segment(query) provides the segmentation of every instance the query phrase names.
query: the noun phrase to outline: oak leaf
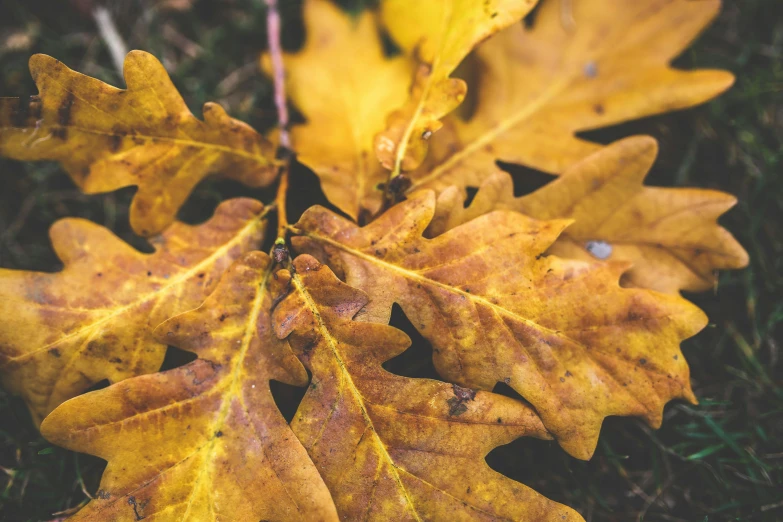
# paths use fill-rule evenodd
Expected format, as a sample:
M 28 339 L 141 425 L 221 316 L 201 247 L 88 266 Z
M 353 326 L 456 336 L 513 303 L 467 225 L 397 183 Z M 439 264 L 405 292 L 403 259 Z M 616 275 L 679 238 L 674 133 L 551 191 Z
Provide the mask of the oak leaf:
M 273 263 L 265 253 L 251 252 L 235 263 L 222 278 L 214 293 L 197 309 L 171 318 L 156 329 L 157 339 L 196 353 L 199 358 L 185 366 L 164 372 L 136 377 L 66 402 L 45 419 L 41 432 L 52 442 L 74 450 L 94 454 L 108 461 L 97 496 L 69 520 L 143 520 L 337 520 L 334 505 L 320 476 L 273 401 L 269 383 L 270 379 L 297 385 L 307 384 L 307 373 L 288 346 L 275 336 L 269 319 L 275 296 L 286 290 L 286 281 L 273 277 Z
M 493 210 L 504 209 L 513 210 L 538 219 L 575 219 L 550 249 L 550 253 L 572 259 L 628 261 L 633 265 L 624 275 L 624 281 L 631 285 L 672 293 L 682 290 L 703 291 L 715 286 L 717 269 L 742 268 L 748 264 L 748 255 L 729 232 L 715 223 L 718 217 L 736 204 L 736 197 L 721 192 L 701 189 L 648 187 L 643 185 L 644 178 L 653 164 L 657 153 L 657 143 L 652 137 L 638 136 L 618 141 L 572 166 L 546 186 L 528 195 L 515 199 L 512 178 L 506 173 L 495 173 L 484 181 L 468 208 L 464 208 L 461 190 L 453 186 L 439 194 L 436 215 L 428 229 L 429 234 L 436 235 Z
M 292 422 L 292 429 L 304 445 L 332 494 L 342 520 L 531 520 L 542 521 L 583 520 L 578 514 L 491 470 L 483 458 L 492 449 L 524 435 L 547 437 L 540 420 L 530 408 L 510 398 L 486 392 L 470 390 L 428 379 L 414 379 L 391 374 L 380 365 L 406 350 L 411 340 L 403 333 L 387 325 L 353 322 L 352 317 L 369 302 L 366 295 L 340 282 L 326 266 L 307 256 L 301 256 L 294 261 L 292 292 L 274 309 L 273 323 L 280 337 L 289 339 L 293 349 L 312 374 L 312 382 Z
M 234 199 L 222 203 L 211 220 L 196 227 L 176 222 L 161 235 L 151 239 L 155 253 L 144 254 L 127 245 L 105 228 L 82 219 L 68 218 L 56 222 L 50 233 L 54 249 L 65 266 L 59 273 L 46 273 L 0 269 L 0 374 L 5 388 L 23 397 L 37 425 L 56 406 L 104 379 L 114 382 L 136 375 L 157 371 L 165 356 L 166 344 L 151 337 L 152 329 L 170 316 L 197 306 L 211 292 L 223 271 L 241 254 L 258 247 L 262 240 L 265 223 L 263 207 L 259 202 L 248 199 Z
M 678 343 L 700 331 L 707 323 L 703 312 L 680 297 L 639 289 L 619 288 L 618 281 L 627 264 L 564 260 L 543 255 L 569 222 L 565 220 L 539 221 L 511 211 L 496 211 L 473 220 L 432 239 L 421 237 L 434 215 L 435 197 L 431 191 L 424 191 L 385 212 L 374 223 L 361 227 L 319 206 L 306 211 L 294 229 L 293 245 L 298 252 L 310 253 L 329 264 L 350 285 L 368 293 L 371 299 L 359 315 L 364 320 L 387 324 L 393 303 L 398 303 L 419 332 L 432 343 L 436 370 L 447 380 L 469 388 L 491 390 L 499 382 L 506 382 L 534 406 L 547 428 L 566 451 L 579 458 L 588 458 L 593 453 L 603 418 L 610 415 L 639 415 L 653 426 L 660 426 L 664 404 L 675 397 L 695 401 L 689 382 L 689 370 Z
M 424 187 L 441 190 L 449 186 L 479 186 L 486 176 L 497 170 L 496 161 L 521 164 L 556 174 L 599 149 L 600 145 L 576 137 L 575 133 L 699 104 L 721 93 L 734 82 L 730 72 L 715 70 L 682 71 L 671 67 L 670 63 L 716 15 L 720 7 L 720 0 L 581 0 L 567 3 L 554 0 L 543 0 L 530 28 L 515 24 L 479 46 L 476 52 L 480 65 L 477 104 L 472 118 L 466 123 L 451 117 L 448 122 L 454 132 L 433 135 L 430 158 L 417 170 L 409 174 L 412 181 L 410 192 Z M 566 18 L 573 18 L 573 27 L 563 23 Z
M 300 161 L 312 169 L 319 176 L 324 193 L 331 202 L 356 220 L 360 214 L 373 215 L 380 209 L 382 194 L 377 185 L 387 181 L 388 173 L 379 163 L 374 154 L 373 138 L 384 129 L 388 111 L 403 104 L 407 99 L 410 79 L 414 66 L 412 60 L 401 56 L 386 59 L 374 17 L 370 12 L 365 12 L 353 20 L 329 0 L 308 0 L 303 7 L 307 39 L 301 52 L 284 56 L 288 94 L 306 118 L 308 123 L 292 128 L 292 140 Z M 271 69 L 267 59 L 264 64 L 266 69 Z
M 219 105 L 209 102 L 203 107 L 204 122 L 195 118 L 174 86 L 162 65 L 150 54 L 140 51 L 131 51 L 126 58 L 123 72 L 128 89 L 122 90 L 78 73 L 51 57 L 39 54 L 30 58 L 30 70 L 40 93 L 25 100 L 14 98 L 0 99 L 0 154 L 19 160 L 58 160 L 79 188 L 88 193 L 106 192 L 129 186 L 139 187 L 130 208 L 131 225 L 135 232 L 147 236 L 159 233 L 175 219 L 176 213 L 197 183 L 209 174 L 217 172 L 252 186 L 263 186 L 272 183 L 276 175 L 274 147 L 248 125 L 229 117 Z
M 381 163 L 395 175 L 418 167 L 427 152 L 429 139 L 441 126 L 440 119 L 454 109 L 464 98 L 467 88 L 464 81 L 449 76 L 476 44 L 518 21 L 535 6 L 537 0 L 433 0 L 429 1 L 409 0 L 383 0 L 380 6 L 383 23 L 396 43 L 407 53 L 416 57 L 419 63 L 412 83 L 410 97 L 405 104 L 389 116 L 386 129 L 375 138 L 375 149 Z

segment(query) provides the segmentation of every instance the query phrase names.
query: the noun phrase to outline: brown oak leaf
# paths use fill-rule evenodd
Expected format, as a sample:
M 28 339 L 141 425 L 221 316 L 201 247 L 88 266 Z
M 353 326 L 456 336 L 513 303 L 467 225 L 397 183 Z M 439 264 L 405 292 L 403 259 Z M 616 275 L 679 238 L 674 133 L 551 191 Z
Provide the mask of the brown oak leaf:
M 373 215 L 379 210 L 383 195 L 379 185 L 387 181 L 388 173 L 379 163 L 374 154 L 373 141 L 375 135 L 384 129 L 388 111 L 406 102 L 414 64 L 412 60 L 401 56 L 390 58 L 385 57 L 375 17 L 369 12 L 362 13 L 355 21 L 329 0 L 309 0 L 303 5 L 307 39 L 304 47 L 299 53 L 284 55 L 288 93 L 307 119 L 306 124 L 292 128 L 292 139 L 300 161 L 312 169 L 319 176 L 324 193 L 331 202 L 355 219 Z M 264 66 L 268 71 L 271 67 L 266 56 Z
M 435 367 L 446 380 L 474 389 L 491 390 L 499 382 L 506 382 L 534 406 L 547 428 L 566 451 L 579 458 L 589 458 L 594 451 L 603 418 L 610 415 L 639 415 L 653 426 L 660 426 L 664 404 L 675 397 L 695 401 L 689 382 L 689 370 L 678 343 L 703 329 L 707 319 L 699 309 L 678 296 L 655 293 L 649 290 L 620 288 L 618 281 L 627 264 L 564 260 L 544 254 L 569 222 L 565 220 L 539 221 L 509 210 L 488 213 L 432 239 L 421 237 L 434 215 L 435 195 L 425 190 L 387 211 L 373 223 L 361 227 L 319 206 L 306 211 L 294 229 L 293 245 L 298 252 L 310 253 L 327 263 L 351 285 L 368 293 L 371 299 L 359 315 L 366 321 L 388 323 L 393 302 L 398 303 L 419 332 L 433 344 Z
M 432 0 L 428 1 L 410 0 L 383 0 L 380 6 L 383 23 L 396 43 L 407 53 L 415 56 L 419 63 L 414 76 L 409 97 L 405 104 L 389 116 L 386 129 L 375 138 L 375 149 L 381 163 L 396 176 L 402 171 L 412 170 L 419 166 L 427 152 L 429 139 L 441 126 L 440 119 L 461 103 L 466 93 L 467 87 L 464 81 L 449 77 L 466 55 L 480 42 L 501 30 L 517 22 L 535 6 L 536 0 Z
M 0 269 L 0 375 L 6 389 L 23 397 L 37 425 L 56 406 L 104 379 L 115 382 L 137 375 L 157 371 L 165 356 L 166 344 L 152 338 L 152 329 L 167 318 L 196 306 L 211 292 L 224 270 L 243 253 L 258 247 L 262 241 L 265 222 L 262 203 L 249 199 L 233 199 L 220 204 L 212 219 L 196 227 L 177 222 L 151 241 L 156 250 L 151 254 L 141 253 L 122 241 L 105 228 L 82 219 L 68 218 L 56 222 L 50 233 L 54 248 L 65 267 L 58 273 L 46 273 Z
M 484 391 L 467 390 L 438 381 L 403 377 L 385 371 L 381 364 L 406 350 L 411 340 L 403 333 L 387 325 L 354 322 L 350 319 L 369 301 L 366 295 L 339 281 L 335 275 L 309 255 L 295 259 L 291 293 L 275 308 L 273 320 L 280 338 L 288 338 L 295 352 L 312 374 L 312 382 L 292 422 L 292 429 L 305 447 L 329 488 L 342 520 L 500 520 L 573 521 L 583 520 L 577 513 L 490 469 L 484 457 L 492 449 L 522 436 L 548 437 L 546 431 L 532 409 L 512 399 Z
M 207 103 L 203 107 L 204 122 L 193 116 L 163 67 L 153 55 L 141 51 L 131 51 L 126 58 L 123 72 L 128 90 L 122 90 L 76 72 L 49 56 L 38 54 L 30 58 L 30 70 L 40 93 L 27 99 L 9 98 L 0 99 L 0 154 L 19 160 L 58 160 L 79 188 L 89 194 L 112 191 L 130 185 L 138 187 L 130 209 L 131 227 L 140 235 L 149 236 L 160 232 L 174 220 L 176 213 L 198 182 L 211 173 L 218 173 L 254 187 L 272 184 L 276 175 L 273 145 L 246 124 L 229 117 L 219 104 Z
M 732 85 L 734 77 L 729 72 L 717 70 L 683 71 L 669 65 L 719 12 L 720 0 L 582 0 L 565 3 L 554 0 L 542 0 L 531 27 L 515 24 L 483 43 L 476 51 L 479 63 L 477 105 L 469 122 L 446 118 L 452 132 L 433 135 L 430 155 L 421 167 L 408 175 L 413 181 L 410 192 L 427 187 L 438 191 L 450 186 L 477 186 L 496 169 L 496 161 L 521 164 L 556 174 L 599 149 L 601 145 L 576 137 L 576 133 L 668 111 L 690 107 L 713 98 Z M 564 24 L 564 19 L 573 19 L 573 25 Z
M 300 386 L 307 383 L 307 373 L 285 342 L 276 338 L 269 319 L 275 296 L 286 290 L 286 282 L 273 276 L 273 261 L 264 253 L 252 252 L 240 259 L 226 272 L 216 290 L 200 307 L 170 319 L 155 329 L 158 340 L 196 353 L 199 358 L 182 367 L 155 374 L 136 377 L 66 402 L 47 417 L 41 431 L 48 440 L 70 449 L 96 455 L 108 461 L 97 496 L 69 520 L 137 521 L 142 520 L 222 520 L 243 521 L 274 520 L 337 520 L 336 510 L 321 477 L 275 405 L 268 382 L 272 379 Z
M 705 189 L 648 187 L 643 185 L 644 178 L 654 162 L 657 152 L 657 143 L 652 137 L 638 136 L 618 141 L 575 164 L 546 186 L 526 196 L 515 198 L 512 178 L 506 173 L 495 173 L 484 181 L 468 208 L 464 207 L 462 192 L 458 187 L 450 187 L 439 194 L 436 215 L 428 229 L 428 235 L 436 235 L 491 211 L 502 209 L 513 210 L 538 219 L 570 218 L 574 220 L 548 251 L 566 258 L 589 260 L 598 259 L 630 262 L 633 266 L 623 275 L 625 283 L 664 292 L 703 291 L 715 286 L 717 269 L 742 268 L 748 264 L 748 255 L 728 231 L 716 224 L 718 217 L 736 204 L 736 198 L 728 194 Z

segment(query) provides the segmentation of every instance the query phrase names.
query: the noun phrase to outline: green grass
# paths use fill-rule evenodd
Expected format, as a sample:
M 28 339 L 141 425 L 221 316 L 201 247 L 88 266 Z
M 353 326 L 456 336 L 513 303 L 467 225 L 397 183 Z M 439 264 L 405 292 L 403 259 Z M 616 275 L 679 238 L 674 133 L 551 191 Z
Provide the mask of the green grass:
M 663 429 L 655 431 L 632 419 L 607 419 L 596 456 L 587 463 L 570 458 L 552 443 L 522 439 L 494 451 L 488 459 L 493 467 L 582 512 L 588 520 L 783 521 L 783 386 L 780 349 L 783 337 L 783 15 L 781 0 L 730 0 L 716 23 L 676 62 L 682 66 L 723 67 L 738 75 L 734 89 L 704 107 L 636 122 L 590 134 L 603 142 L 638 132 L 658 137 L 662 152 L 651 176 L 650 184 L 708 187 L 736 194 L 740 203 L 722 221 L 749 251 L 752 265 L 744 271 L 723 273 L 716 291 L 689 297 L 708 312 L 712 325 L 682 347 L 691 365 L 694 389 L 701 402 L 696 408 L 675 402 L 667 407 Z M 263 130 L 274 123 L 270 85 L 255 68 L 258 52 L 265 47 L 264 10 L 261 1 L 212 2 L 201 0 L 188 12 L 153 9 L 154 2 L 124 2 L 112 11 L 130 47 L 145 49 L 161 57 L 196 115 L 204 101 L 217 99 L 234 115 Z M 57 165 L 0 160 L 0 263 L 1 267 L 52 271 L 60 267 L 47 239 L 46 229 L 60 217 L 82 216 L 105 225 L 139 248 L 149 247 L 132 235 L 127 224 L 127 207 L 133 189 L 97 196 L 81 195 Z M 19 400 L 0 392 L 0 520 L 46 520 L 85 501 L 86 493 L 95 492 L 104 462 L 53 447 L 39 436 Z M 27 95 L 36 92 L 25 65 L 30 54 L 43 51 L 88 74 L 122 85 L 90 18 L 64 2 L 4 0 L 0 42 L 12 35 L 30 40 L 26 49 L 12 50 L 0 43 L 0 94 Z M 205 181 L 182 212 L 184 219 L 202 220 L 222 198 L 242 193 L 270 200 L 268 192 L 251 192 L 229 182 Z M 297 2 L 284 2 L 287 47 L 294 48 L 302 42 Z M 315 184 L 302 206 L 322 199 Z M 294 174 L 303 182 L 314 183 L 312 175 L 302 169 Z

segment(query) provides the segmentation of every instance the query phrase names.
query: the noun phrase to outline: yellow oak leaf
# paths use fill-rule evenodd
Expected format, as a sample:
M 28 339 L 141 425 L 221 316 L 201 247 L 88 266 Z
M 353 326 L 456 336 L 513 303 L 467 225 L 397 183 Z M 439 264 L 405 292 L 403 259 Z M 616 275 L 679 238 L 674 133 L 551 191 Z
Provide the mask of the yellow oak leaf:
M 272 276 L 273 263 L 266 254 L 252 251 L 230 267 L 211 296 L 199 308 L 171 318 L 154 331 L 160 343 L 169 343 L 197 354 L 199 358 L 182 367 L 159 373 L 136 377 L 64 403 L 47 417 L 42 426 L 43 435 L 54 443 L 70 449 L 96 455 L 108 461 L 97 496 L 69 520 L 137 521 L 142 520 L 246 521 L 271 520 L 337 520 L 336 510 L 320 475 L 274 403 L 269 384 L 270 379 L 296 385 L 306 385 L 307 373 L 285 342 L 276 338 L 269 319 L 275 296 L 286 290 L 286 282 Z
M 340 282 L 334 274 L 309 255 L 295 259 L 291 293 L 276 307 L 272 320 L 280 337 L 289 339 L 294 351 L 312 374 L 312 381 L 293 420 L 292 429 L 307 450 L 333 496 L 341 520 L 493 520 L 582 521 L 581 517 L 570 509 L 549 500 L 530 489 L 491 470 L 484 459 L 489 450 L 525 435 L 546 438 L 548 434 L 531 408 L 507 397 L 427 379 L 414 379 L 391 374 L 380 365 L 406 350 L 411 340 L 402 332 L 386 325 L 354 322 L 352 318 L 369 301 L 366 295 Z
M 252 186 L 264 186 L 273 182 L 276 174 L 273 146 L 249 126 L 228 116 L 222 107 L 214 103 L 204 104 L 204 122 L 195 118 L 174 86 L 165 70 L 155 57 L 142 51 L 131 51 L 126 58 L 123 72 L 128 89 L 122 90 L 78 73 L 51 57 L 38 54 L 30 58 L 30 70 L 40 93 L 25 100 L 14 98 L 0 99 L 0 154 L 19 160 L 58 160 L 78 187 L 86 193 L 106 192 L 129 186 L 138 186 L 130 210 L 131 227 L 140 235 L 149 236 L 160 232 L 174 221 L 176 213 L 197 183 L 211 173 L 219 173 Z
M 263 205 L 252 199 L 234 199 L 222 203 L 211 220 L 196 227 L 176 222 L 161 235 L 150 239 L 156 251 L 151 254 L 141 253 L 122 241 L 105 228 L 85 220 L 72 218 L 63 219 L 54 224 L 50 233 L 54 249 L 65 266 L 61 272 L 47 273 L 0 269 L 0 377 L 6 389 L 23 397 L 37 425 L 56 406 L 104 379 L 114 382 L 136 375 L 157 371 L 165 355 L 166 343 L 155 340 L 151 334 L 154 327 L 172 315 L 194 308 L 211 292 L 224 270 L 240 255 L 261 245 L 265 223 Z
M 328 0 L 308 0 L 304 6 L 304 17 L 307 34 L 305 46 L 299 53 L 284 55 L 288 93 L 306 118 L 308 123 L 292 128 L 293 143 L 300 161 L 312 169 L 319 176 L 324 193 L 331 202 L 356 220 L 361 215 L 373 216 L 380 208 L 383 192 L 377 186 L 387 181 L 388 173 L 379 163 L 374 153 L 373 142 L 375 135 L 384 129 L 387 113 L 407 100 L 411 74 L 414 69 L 413 61 L 402 56 L 385 58 L 374 15 L 367 11 L 354 20 Z M 264 67 L 270 70 L 267 57 Z
M 599 149 L 600 145 L 576 137 L 575 133 L 695 105 L 710 99 L 727 89 L 733 82 L 732 73 L 716 70 L 682 71 L 669 65 L 716 15 L 720 7 L 720 0 L 576 0 L 567 3 L 554 0 L 543 0 L 530 29 L 516 23 L 478 47 L 479 73 L 478 100 L 473 117 L 467 122 L 450 119 L 457 132 L 449 136 L 439 133 L 432 138 L 432 154 L 417 171 L 410 173 L 412 191 L 425 187 L 440 190 L 452 185 L 477 186 L 495 169 L 496 160 L 521 164 L 556 174 Z M 563 23 L 566 4 L 572 9 L 573 27 Z
M 383 0 L 380 7 L 383 23 L 396 43 L 407 53 L 419 60 L 408 101 L 389 116 L 386 129 L 376 137 L 375 146 L 378 157 L 385 168 L 392 170 L 392 176 L 418 167 L 427 153 L 429 139 L 441 126 L 440 119 L 454 109 L 463 100 L 467 88 L 464 81 L 449 76 L 476 44 L 518 21 L 535 6 L 537 0 L 429 0 Z
M 508 384 L 533 405 L 545 425 L 566 451 L 579 458 L 589 458 L 593 453 L 603 419 L 611 415 L 638 415 L 657 428 L 661 423 L 664 404 L 675 397 L 695 402 L 689 381 L 689 370 L 678 343 L 703 329 L 707 319 L 699 309 L 678 296 L 620 287 L 618 281 L 627 264 L 565 260 L 543 255 L 570 221 L 564 220 L 539 221 L 511 211 L 497 211 L 479 217 L 432 239 L 421 237 L 434 215 L 435 199 L 433 191 L 423 191 L 390 209 L 372 223 L 363 228 L 320 207 L 309 208 L 293 228 L 295 250 L 312 254 L 328 264 L 350 285 L 369 293 L 370 300 L 359 316 L 366 321 L 388 323 L 393 303 L 398 303 L 416 328 L 433 346 L 435 367 L 444 379 L 472 389 L 492 390 L 499 381 Z
M 631 285 L 672 293 L 682 290 L 703 291 L 715 286 L 717 269 L 742 268 L 748 264 L 748 255 L 729 232 L 716 223 L 717 218 L 737 202 L 733 196 L 721 192 L 701 189 L 648 187 L 643 185 L 644 178 L 654 162 L 657 152 L 657 143 L 652 137 L 638 136 L 618 141 L 572 166 L 548 185 L 526 196 L 514 198 L 512 178 L 506 173 L 493 174 L 485 180 L 469 207 L 464 208 L 461 190 L 453 186 L 439 194 L 436 215 L 428 229 L 428 234 L 436 235 L 491 211 L 501 209 L 514 210 L 538 219 L 570 218 L 574 220 L 548 251 L 562 257 L 587 260 L 599 259 L 630 262 L 632 266 L 624 275 L 624 281 Z

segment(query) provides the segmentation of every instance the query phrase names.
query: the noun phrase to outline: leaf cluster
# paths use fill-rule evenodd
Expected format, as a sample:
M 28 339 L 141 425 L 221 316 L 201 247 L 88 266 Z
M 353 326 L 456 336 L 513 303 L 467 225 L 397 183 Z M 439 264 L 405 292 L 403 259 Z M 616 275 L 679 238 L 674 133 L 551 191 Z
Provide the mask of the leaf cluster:
M 73 520 L 473 519 L 580 520 L 579 514 L 490 469 L 483 458 L 493 449 L 523 436 L 554 440 L 575 458 L 590 459 L 606 416 L 635 416 L 658 428 L 668 400 L 695 401 L 680 343 L 706 326 L 706 315 L 678 293 L 713 288 L 716 270 L 746 266 L 747 253 L 715 220 L 735 203 L 734 197 L 714 191 L 644 186 L 643 182 L 658 153 L 654 138 L 628 137 L 605 147 L 577 137 L 578 132 L 701 103 L 726 90 L 734 79 L 726 71 L 672 69 L 670 63 L 716 14 L 720 2 L 679 0 L 541 2 L 529 27 L 520 22 L 534 7 L 534 0 L 382 0 L 377 9 L 351 17 L 327 0 L 307 0 L 303 6 L 307 37 L 303 50 L 284 57 L 286 91 L 307 121 L 291 130 L 293 153 L 320 178 L 322 191 L 337 210 L 316 206 L 289 224 L 286 211 L 298 188 L 288 184 L 289 157 L 276 153 L 281 130 L 266 137 L 207 102 L 200 121 L 188 109 L 160 63 L 150 54 L 135 50 L 126 57 L 124 91 L 77 73 L 49 56 L 34 55 L 29 66 L 40 93 L 26 99 L 0 98 L 0 153 L 21 160 L 57 160 L 85 194 L 137 186 L 130 210 L 131 227 L 155 246 L 154 254 L 142 254 L 93 222 L 63 219 L 51 229 L 52 243 L 65 268 L 55 274 L 0 269 L 0 378 L 7 389 L 22 396 L 45 437 L 58 445 L 108 460 L 98 493 Z M 176 221 L 176 213 L 199 181 L 215 173 L 254 187 L 278 184 L 277 198 L 266 205 L 246 197 L 224 201 L 209 222 L 193 226 Z M 430 344 L 439 380 L 395 376 L 382 366 L 410 345 L 408 336 L 388 324 L 395 303 Z M 532 194 L 514 198 L 513 181 L 497 162 L 534 167 L 558 177 Z M 308 387 L 292 421 L 286 422 L 272 399 L 270 380 Z M 159 372 L 167 344 L 194 353 L 198 358 L 180 368 Z M 277 215 L 276 242 L 269 255 L 259 252 L 273 212 Z M 492 393 L 499 382 L 512 388 L 521 398 Z M 390 55 L 381 43 L 385 31 L 399 50 Z M 111 387 L 82 394 L 104 378 Z M 260 66 L 272 73 L 272 59 L 264 56 Z M 479 189 L 469 203 L 467 188 Z

